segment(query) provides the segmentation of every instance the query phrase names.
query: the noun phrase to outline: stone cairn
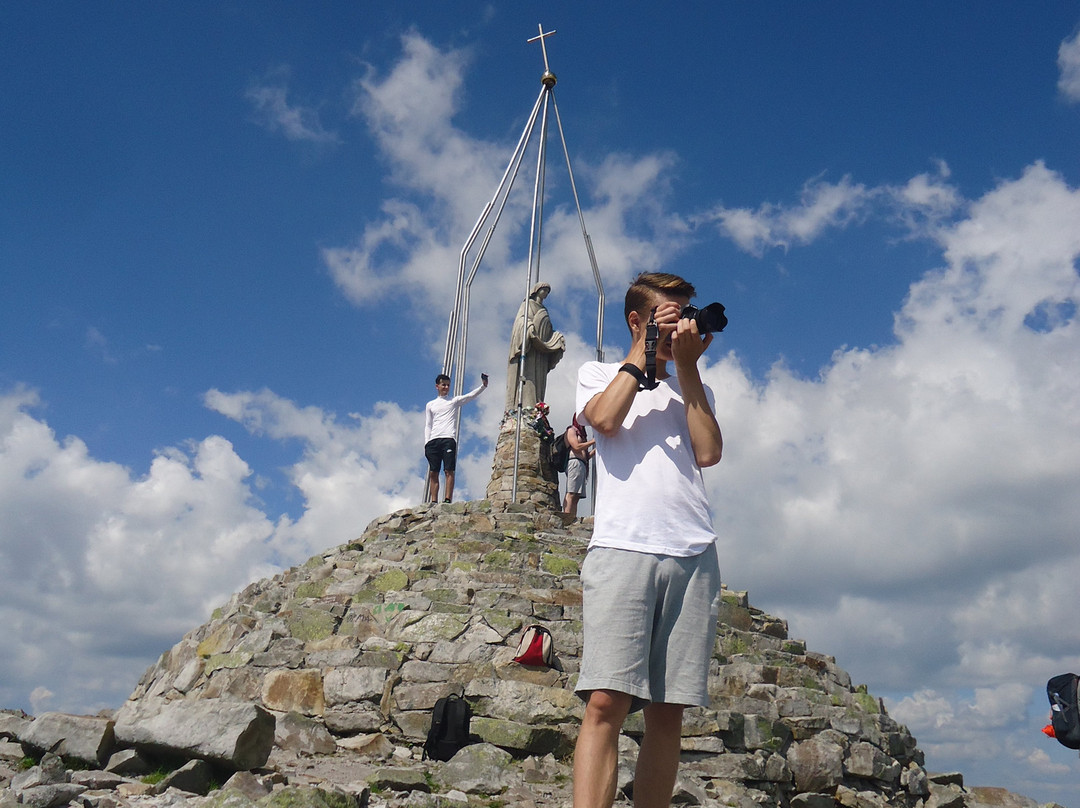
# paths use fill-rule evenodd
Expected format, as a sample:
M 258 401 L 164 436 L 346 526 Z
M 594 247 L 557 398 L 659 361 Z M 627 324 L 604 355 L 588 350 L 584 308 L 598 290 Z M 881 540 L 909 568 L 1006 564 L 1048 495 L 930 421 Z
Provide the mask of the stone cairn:
M 581 651 L 581 592 L 578 572 L 591 531 L 591 519 L 571 520 L 529 495 L 523 504 L 484 501 L 424 505 L 376 518 L 358 539 L 245 588 L 152 664 L 117 714 L 91 717 L 0 713 L 0 806 L 115 808 L 191 804 L 193 808 L 319 808 L 507 806 L 569 808 L 571 781 L 570 759 L 583 707 L 573 692 Z M 855 686 L 833 659 L 788 636 L 786 623 L 750 606 L 745 593 L 725 590 L 709 679 L 710 705 L 687 710 L 675 804 L 692 806 L 901 808 L 1036 808 L 1034 801 L 996 789 L 965 788 L 961 774 L 929 775 L 915 740 L 863 686 Z M 471 704 L 473 742 L 448 762 L 424 761 L 421 750 L 436 699 L 454 692 Z M 537 622 L 554 635 L 556 668 L 525 667 L 512 661 L 522 629 Z M 628 806 L 641 723 L 639 713 L 627 720 L 621 742 L 617 805 Z M 165 761 L 170 774 L 152 786 L 138 776 Z M 43 754 L 38 763 L 21 771 L 11 758 Z
M 522 417 L 520 432 L 520 445 L 515 453 L 515 446 L 518 440 L 518 422 L 516 411 L 506 412 L 498 433 L 491 478 L 487 488 L 486 498 L 496 506 L 517 503 L 530 503 L 539 509 L 560 509 L 558 473 L 549 466 L 550 442 L 541 440 L 540 434 L 533 425 L 533 411 L 529 410 Z M 517 459 L 516 499 L 514 495 L 514 480 L 515 454 Z

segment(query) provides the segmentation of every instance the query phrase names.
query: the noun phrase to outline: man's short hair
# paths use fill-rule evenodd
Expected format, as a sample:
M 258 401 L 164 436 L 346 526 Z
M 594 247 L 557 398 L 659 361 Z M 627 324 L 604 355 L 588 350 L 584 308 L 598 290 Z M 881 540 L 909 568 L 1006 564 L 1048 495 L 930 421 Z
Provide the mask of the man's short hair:
M 683 278 L 669 273 L 642 273 L 633 280 L 625 296 L 624 317 L 628 325 L 630 312 L 637 312 L 643 316 L 653 305 L 658 294 L 691 298 L 697 293 L 694 286 Z
M 448 383 L 451 381 L 450 376 L 441 373 L 435 377 L 435 384 L 437 385 L 444 380 Z

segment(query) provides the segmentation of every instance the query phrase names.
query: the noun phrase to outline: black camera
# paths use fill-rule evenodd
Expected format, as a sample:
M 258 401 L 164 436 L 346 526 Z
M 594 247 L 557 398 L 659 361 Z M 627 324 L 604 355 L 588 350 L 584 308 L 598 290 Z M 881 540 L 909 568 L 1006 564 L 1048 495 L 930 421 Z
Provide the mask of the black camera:
M 698 332 L 703 335 L 709 333 L 721 333 L 728 324 L 724 306 L 718 302 L 713 302 L 700 309 L 692 305 L 685 306 L 680 313 L 680 319 L 693 319 L 697 324 Z

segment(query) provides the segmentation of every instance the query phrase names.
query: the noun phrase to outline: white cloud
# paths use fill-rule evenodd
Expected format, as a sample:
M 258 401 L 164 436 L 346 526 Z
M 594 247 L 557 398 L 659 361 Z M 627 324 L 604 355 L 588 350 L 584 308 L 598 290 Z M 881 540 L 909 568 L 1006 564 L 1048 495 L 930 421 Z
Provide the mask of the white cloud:
M 49 703 L 55 695 L 45 687 L 35 687 L 30 695 L 30 702 L 32 709 L 32 714 L 37 715 L 49 709 Z
M 1008 737 L 1005 731 L 1020 728 L 1027 729 L 1024 721 L 1032 688 L 1021 684 L 1011 683 L 995 688 L 975 688 L 971 698 L 955 695 L 947 696 L 932 690 L 921 690 L 888 705 L 891 715 L 909 728 L 920 741 L 921 748 L 929 755 L 947 755 L 953 758 L 976 759 L 1000 752 Z
M 323 144 L 335 144 L 340 142 L 339 135 L 322 127 L 318 110 L 311 107 L 289 103 L 287 83 L 290 71 L 284 67 L 273 72 L 264 83 L 250 86 L 245 94 L 255 111 L 257 121 L 271 131 L 280 132 L 289 140 Z
M 1058 83 L 1058 88 L 1067 100 L 1074 102 L 1080 101 L 1080 30 L 1070 38 L 1063 41 L 1059 47 L 1058 56 L 1058 65 L 1060 72 Z
M 752 602 L 790 620 L 792 633 L 837 656 L 856 678 L 899 692 L 920 681 L 929 690 L 900 698 L 894 711 L 933 756 L 968 760 L 1013 749 L 1020 765 L 1042 766 L 1031 748 L 1028 708 L 1049 676 L 1080 663 L 1080 627 L 1060 617 L 1063 605 L 1075 602 L 1075 581 L 1080 574 L 1080 487 L 1080 325 L 1075 316 L 1080 290 L 1080 193 L 1039 162 L 967 205 L 944 194 L 940 207 L 965 212 L 961 220 L 933 227 L 946 263 L 914 284 L 896 317 L 896 344 L 877 349 L 838 350 L 817 380 L 799 379 L 778 365 L 763 383 L 748 378 L 734 357 L 720 357 L 705 373 L 716 391 L 727 444 L 725 461 L 707 476 L 720 530 L 729 586 L 749 589 Z M 1050 301 L 1061 316 L 1052 320 L 1032 316 Z
M 385 76 L 372 71 L 356 83 L 354 113 L 365 121 L 389 162 L 390 176 L 401 194 L 383 201 L 381 217 L 367 224 L 352 244 L 324 248 L 323 258 L 335 282 L 355 304 L 369 305 L 387 297 L 406 298 L 423 311 L 440 311 L 439 327 L 453 298 L 462 246 L 484 209 L 493 200 L 515 143 L 492 143 L 475 138 L 454 125 L 468 52 L 441 51 L 416 33 L 402 38 L 403 56 Z M 664 209 L 674 157 L 668 153 L 637 157 L 613 153 L 599 165 L 573 161 L 579 188 L 589 187 L 595 202 L 583 199 L 583 214 L 597 253 L 604 256 L 604 272 L 622 281 L 647 268 L 654 268 L 689 243 L 689 227 Z M 497 312 L 476 323 L 485 341 L 500 344 L 509 332 L 508 321 L 524 294 L 528 229 L 532 200 L 532 159 L 526 157 L 474 284 L 473 311 Z M 573 207 L 549 205 L 545 210 L 541 273 L 571 309 L 566 314 L 572 324 L 586 319 L 595 308 L 594 285 L 577 214 Z M 567 182 L 561 144 L 553 133 L 548 141 L 548 190 Z M 483 362 L 491 368 L 500 361 L 493 351 Z M 485 228 L 469 256 L 469 267 L 485 234 Z M 431 344 L 446 335 L 432 328 Z
M 372 518 L 420 501 L 421 457 L 414 449 L 415 437 L 423 433 L 422 412 L 404 412 L 397 404 L 379 402 L 370 415 L 354 415 L 345 423 L 315 407 L 302 407 L 267 390 L 227 394 L 213 389 L 205 395 L 206 406 L 241 423 L 254 434 L 264 434 L 277 441 L 299 440 L 303 443 L 302 457 L 286 471 L 290 481 L 304 496 L 304 514 L 294 522 L 283 516 L 279 519 L 272 542 L 280 557 L 292 561 L 355 538 Z
M 1018 757 L 1019 762 L 1024 765 L 1036 774 L 1055 776 L 1068 775 L 1072 770 L 1071 766 L 1064 764 L 1054 763 L 1047 752 L 1042 749 L 1034 749 L 1021 753 Z
M 900 187 L 884 189 L 884 196 L 891 204 L 895 218 L 914 236 L 933 237 L 938 228 L 947 224 L 947 220 L 963 208 L 964 203 L 957 188 L 949 184 L 950 169 L 944 161 L 937 161 L 937 172 L 918 174 Z
M 250 487 L 251 468 L 220 435 L 157 452 L 146 475 L 135 478 L 124 466 L 95 459 L 78 437 L 57 438 L 46 422 L 32 415 L 42 405 L 35 391 L 19 388 L 0 394 L 0 566 L 5 572 L 5 585 L 0 592 L 0 622 L 7 627 L 0 660 L 0 704 L 86 712 L 121 703 L 155 657 L 247 583 L 356 537 L 371 519 L 421 500 L 422 458 L 415 450 L 413 437 L 422 434 L 422 415 L 385 402 L 343 423 L 318 408 L 299 406 L 268 391 L 227 394 L 212 390 L 205 395 L 207 406 L 244 425 L 253 434 L 302 443 L 301 456 L 285 471 L 304 499 L 304 513 L 296 521 L 263 513 Z M 459 494 L 482 497 L 493 445 L 474 436 L 495 434 L 492 422 L 481 427 L 477 419 L 495 420 L 502 400 L 489 395 L 490 408 L 473 410 L 463 420 L 463 439 L 476 447 L 463 453 L 462 463 L 476 468 L 459 480 Z M 56 665 L 58 659 L 79 659 L 78 665 Z
M 78 437 L 58 439 L 46 423 L 30 414 L 39 404 L 37 393 L 21 388 L 0 394 L 0 566 L 5 572 L 5 584 L 0 593 L 0 623 L 7 627 L 0 663 L 0 704 L 46 703 L 56 709 L 89 710 L 120 703 L 149 662 L 245 583 L 270 572 L 265 544 L 274 526 L 254 507 L 246 481 L 251 472 L 225 439 L 212 436 L 181 450 L 173 447 L 158 454 L 145 477 L 135 478 L 123 466 L 94 459 Z M 57 664 L 57 659 L 79 659 L 78 665 Z
M 916 175 L 901 186 L 868 187 L 845 176 L 837 183 L 829 183 L 818 177 L 804 183 L 797 205 L 763 203 L 755 209 L 718 206 L 693 218 L 694 225 L 715 224 L 721 233 L 745 252 L 760 257 L 769 249 L 808 245 L 832 229 L 841 229 L 874 216 L 892 219 L 915 237 L 930 237 L 964 206 L 959 191 L 948 182 L 950 171 L 945 161 L 936 161 L 936 171 Z
M 818 178 L 809 181 L 803 186 L 798 206 L 787 207 L 766 202 L 754 210 L 720 206 L 698 218 L 700 222 L 715 221 L 723 233 L 730 238 L 742 249 L 754 255 L 762 255 L 766 249 L 777 247 L 787 249 L 794 245 L 807 245 L 828 228 L 842 228 L 860 216 L 874 194 L 863 185 L 852 182 L 850 177 L 844 177 L 836 184 L 825 182 Z
M 388 161 L 391 181 L 399 187 L 401 196 L 383 200 L 380 217 L 366 224 L 353 244 L 325 247 L 321 254 L 335 283 L 352 302 L 366 306 L 390 297 L 401 307 L 412 305 L 425 314 L 422 321 L 442 325 L 455 291 L 462 244 L 498 185 L 502 169 L 510 158 L 511 147 L 473 139 L 453 126 L 462 76 L 469 55 L 462 51 L 441 52 L 416 33 L 402 38 L 404 55 L 385 77 L 373 71 L 355 83 L 353 113 L 365 121 Z M 524 200 L 514 196 L 499 234 L 491 243 L 485 259 L 487 267 L 500 267 L 499 278 L 486 277 L 499 288 L 488 293 L 513 299 L 516 294 L 508 273 L 510 231 L 520 224 Z M 431 326 L 426 335 L 430 348 L 446 334 Z
M 357 304 L 373 302 L 410 287 L 409 282 L 436 267 L 442 267 L 444 293 L 450 293 L 453 287 L 446 279 L 452 280 L 451 269 L 456 270 L 458 261 L 448 245 L 439 245 L 437 235 L 417 205 L 399 200 L 387 200 L 382 206 L 383 219 L 365 228 L 357 243 L 350 247 L 326 247 L 321 253 L 333 280 L 349 300 Z

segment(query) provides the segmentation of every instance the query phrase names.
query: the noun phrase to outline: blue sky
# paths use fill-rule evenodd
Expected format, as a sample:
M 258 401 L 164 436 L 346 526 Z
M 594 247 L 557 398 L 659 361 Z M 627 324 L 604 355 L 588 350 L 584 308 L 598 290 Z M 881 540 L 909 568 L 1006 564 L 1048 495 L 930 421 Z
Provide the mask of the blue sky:
M 498 181 L 540 89 L 541 49 L 526 42 L 543 22 L 574 174 L 608 298 L 605 351 L 615 360 L 626 347 L 619 309 L 627 280 L 646 268 L 680 272 L 728 308 L 731 324 L 704 360 L 727 442 L 725 462 L 707 474 L 727 581 L 868 685 L 917 736 L 932 769 L 962 769 L 969 781 L 1080 806 L 1076 755 L 1041 737 L 1047 677 L 1080 666 L 1075 587 L 1080 571 L 1080 334 L 1076 320 L 1080 242 L 1080 2 L 988 2 L 584 4 L 6 3 L 0 10 L 0 518 L 0 706 L 81 711 L 118 706 L 154 658 L 244 584 L 357 536 L 372 518 L 420 499 L 423 407 L 440 366 L 459 250 Z M 465 385 L 489 371 L 494 389 L 466 410 L 458 494 L 482 496 L 501 410 L 510 319 L 522 297 L 531 175 L 521 179 L 475 283 Z M 548 383 L 555 418 L 569 417 L 575 368 L 592 354 L 595 297 L 558 142 L 549 153 L 542 275 L 554 287 L 547 306 L 569 349 Z

